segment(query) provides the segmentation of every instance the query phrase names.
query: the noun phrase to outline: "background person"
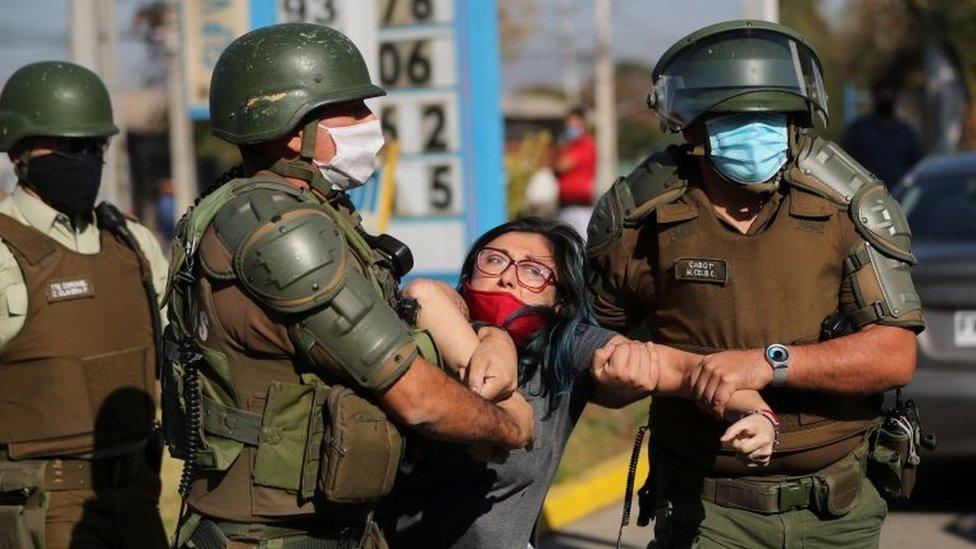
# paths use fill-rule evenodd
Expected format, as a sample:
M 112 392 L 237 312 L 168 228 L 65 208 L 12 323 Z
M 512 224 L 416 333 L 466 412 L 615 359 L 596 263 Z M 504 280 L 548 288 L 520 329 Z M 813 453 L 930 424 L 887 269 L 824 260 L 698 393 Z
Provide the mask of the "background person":
M 11 195 L 0 203 L 0 477 L 0 511 L 6 518 L 0 527 L 0 546 L 21 548 L 28 533 L 37 548 L 97 547 L 166 548 L 166 538 L 157 508 L 160 492 L 159 468 L 162 450 L 153 431 L 156 408 L 156 355 L 160 321 L 156 290 L 164 287 L 167 265 L 155 237 L 144 227 L 123 217 L 114 207 L 104 203 L 95 208 L 108 138 L 117 133 L 108 92 L 99 77 L 84 67 L 65 62 L 42 62 L 23 66 L 7 82 L 0 97 L 0 147 L 14 163 L 19 182 Z
M 573 227 L 585 239 L 587 225 L 595 199 L 595 183 L 597 163 L 597 152 L 595 140 L 587 128 L 584 109 L 576 106 L 564 118 L 564 129 L 561 146 L 556 160 L 555 171 L 558 177 L 559 193 L 559 219 Z
M 492 383 L 471 379 L 465 367 L 478 351 L 478 338 L 471 323 L 503 326 L 518 346 L 519 390 L 534 408 L 536 438 L 532 447 L 506 455 L 480 447 L 473 453 L 482 458 L 494 455 L 501 463 L 485 463 L 473 458 L 464 446 L 441 444 L 419 444 L 418 453 L 402 468 L 393 494 L 381 509 L 380 516 L 393 547 L 466 548 L 526 547 L 531 542 L 536 521 L 568 440 L 588 400 L 617 408 L 655 393 L 690 395 L 688 376 L 698 357 L 676 350 L 634 342 L 594 325 L 585 285 L 583 243 L 571 226 L 529 218 L 503 224 L 480 237 L 470 250 L 462 268 L 460 294 L 443 283 L 427 280 L 412 281 L 405 292 L 419 301 L 418 327 L 429 330 L 447 366 L 485 398 L 493 398 Z M 729 418 L 736 422 L 721 437 L 746 461 L 757 465 L 768 462 L 774 439 L 774 416 L 751 413 L 768 408 L 756 392 L 748 391 L 736 396 Z
M 871 90 L 873 109 L 871 113 L 855 119 L 846 129 L 843 140 L 844 149 L 856 160 L 870 171 L 889 188 L 899 183 L 902 178 L 922 157 L 924 153 L 917 136 L 912 128 L 898 117 L 896 109 L 899 89 L 891 82 L 881 79 L 873 85 Z

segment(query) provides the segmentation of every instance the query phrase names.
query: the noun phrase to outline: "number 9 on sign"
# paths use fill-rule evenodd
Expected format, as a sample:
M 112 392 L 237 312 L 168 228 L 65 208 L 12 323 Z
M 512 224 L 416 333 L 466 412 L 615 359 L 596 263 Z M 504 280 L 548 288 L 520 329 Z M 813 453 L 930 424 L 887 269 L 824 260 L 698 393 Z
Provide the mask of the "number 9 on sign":
M 338 19 L 337 0 L 278 0 L 278 22 L 304 22 L 327 25 L 334 25 Z

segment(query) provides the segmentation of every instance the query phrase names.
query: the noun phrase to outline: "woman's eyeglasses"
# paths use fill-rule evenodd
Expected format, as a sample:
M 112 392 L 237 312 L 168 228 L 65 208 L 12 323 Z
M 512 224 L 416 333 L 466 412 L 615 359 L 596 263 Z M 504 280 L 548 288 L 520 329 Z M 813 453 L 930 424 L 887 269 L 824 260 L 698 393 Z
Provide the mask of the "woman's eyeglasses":
M 555 281 L 555 274 L 551 268 L 541 263 L 530 260 L 515 261 L 508 253 L 502 250 L 488 247 L 484 247 L 477 253 L 476 266 L 479 271 L 488 276 L 500 276 L 513 264 L 516 268 L 516 278 L 520 286 L 534 292 L 540 292 Z

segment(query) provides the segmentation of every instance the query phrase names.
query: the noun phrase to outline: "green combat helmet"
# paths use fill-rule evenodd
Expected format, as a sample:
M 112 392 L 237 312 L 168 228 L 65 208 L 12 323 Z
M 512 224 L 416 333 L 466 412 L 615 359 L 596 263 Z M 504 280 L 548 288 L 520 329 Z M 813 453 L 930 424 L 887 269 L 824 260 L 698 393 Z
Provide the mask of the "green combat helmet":
M 816 53 L 799 33 L 783 25 L 757 20 L 738 20 L 720 23 L 700 29 L 680 40 L 665 52 L 652 72 L 653 91 L 648 100 L 648 105 L 660 115 L 663 129 L 679 132 L 705 113 L 766 111 L 802 113 L 799 124 L 813 126 L 813 112 L 818 113 L 825 125 L 827 121 L 827 97 L 824 88 L 821 63 Z
M 9 78 L 0 94 L 0 151 L 8 151 L 23 138 L 41 136 L 64 137 L 107 137 L 118 133 L 118 128 L 113 124 L 111 103 L 106 87 L 95 73 L 81 66 L 72 63 L 56 61 L 48 61 L 29 64 L 19 69 Z
M 316 120 L 306 121 L 307 115 L 316 109 L 327 105 L 385 95 L 385 91 L 371 82 L 363 57 L 353 42 L 341 32 L 325 26 L 303 23 L 287 23 L 261 28 L 243 35 L 230 44 L 218 59 L 212 76 L 209 101 L 212 131 L 219 138 L 241 146 L 277 139 L 291 132 L 301 123 L 306 123 L 300 159 L 292 161 L 267 159 L 267 167 L 279 174 L 301 178 L 326 190 L 330 187 L 311 162 L 314 150 Z M 254 153 L 242 148 L 252 161 L 256 160 Z

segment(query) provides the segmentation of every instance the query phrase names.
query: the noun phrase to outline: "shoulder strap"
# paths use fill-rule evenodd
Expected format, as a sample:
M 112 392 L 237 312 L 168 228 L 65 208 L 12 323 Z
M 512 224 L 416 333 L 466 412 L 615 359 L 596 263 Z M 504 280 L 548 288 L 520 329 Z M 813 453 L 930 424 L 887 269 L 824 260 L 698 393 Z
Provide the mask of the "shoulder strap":
M 58 251 L 58 246 L 52 239 L 35 228 L 24 224 L 5 214 L 0 214 L 0 239 L 23 256 L 29 265 L 36 265 Z
M 652 155 L 643 162 L 623 180 L 627 187 L 634 206 L 630 211 L 624 210 L 624 224 L 636 225 L 644 221 L 648 215 L 661 205 L 673 202 L 682 196 L 688 188 L 685 158 L 689 148 L 685 146 L 672 145 L 665 150 Z
M 688 185 L 685 173 L 687 146 L 672 146 L 647 158 L 627 176 L 619 178 L 600 199 L 595 207 L 587 231 L 587 254 L 593 258 L 618 239 L 623 229 L 635 227 L 643 223 L 656 208 L 679 199 L 685 192 Z

